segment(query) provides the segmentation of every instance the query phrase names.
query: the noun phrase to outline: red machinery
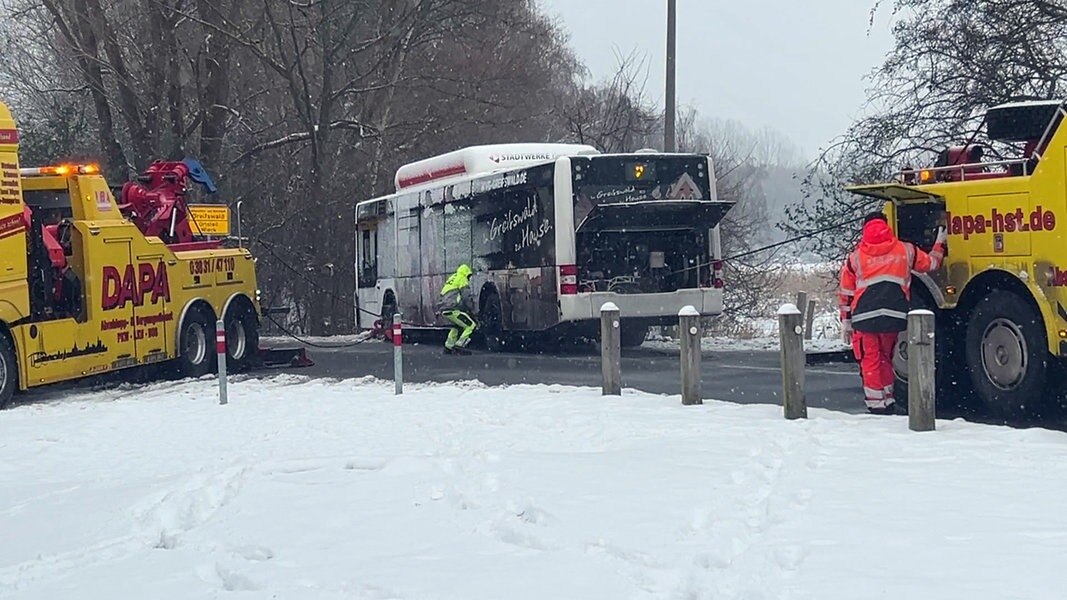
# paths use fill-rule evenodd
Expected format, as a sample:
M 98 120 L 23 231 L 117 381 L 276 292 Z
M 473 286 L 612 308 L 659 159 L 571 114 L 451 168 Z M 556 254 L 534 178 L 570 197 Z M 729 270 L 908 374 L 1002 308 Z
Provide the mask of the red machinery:
M 136 180 L 124 184 L 119 199 L 119 209 L 147 236 L 155 236 L 170 244 L 188 244 L 193 242 L 193 234 L 189 222 L 185 197 L 188 180 L 201 184 L 208 193 L 215 193 L 217 189 L 210 177 L 198 161 L 188 158 L 180 162 L 156 161 Z M 220 242 L 207 242 L 208 247 L 217 247 Z

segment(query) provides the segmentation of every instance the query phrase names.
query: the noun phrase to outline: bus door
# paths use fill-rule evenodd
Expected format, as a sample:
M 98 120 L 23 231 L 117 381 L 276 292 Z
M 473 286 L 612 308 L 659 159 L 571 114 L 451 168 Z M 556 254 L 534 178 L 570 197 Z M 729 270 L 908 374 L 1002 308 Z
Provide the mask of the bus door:
M 422 213 L 417 193 L 397 197 L 396 224 L 397 239 L 396 243 L 397 259 L 396 279 L 395 284 L 398 305 L 406 321 L 419 325 L 428 325 L 423 309 L 422 279 L 424 271 L 422 266 L 421 227 Z
M 383 280 L 392 277 L 388 269 L 382 270 L 382 266 L 391 264 L 391 256 L 383 256 L 385 252 L 392 253 L 391 246 L 384 243 L 386 236 L 391 237 L 389 221 L 385 220 L 385 201 L 376 201 L 358 205 L 356 211 L 356 291 L 355 300 L 356 322 L 361 329 L 370 329 L 382 310 Z
M 356 321 L 360 328 L 368 328 L 372 326 L 373 318 L 369 316 L 380 314 L 381 304 L 381 295 L 378 287 L 377 224 L 361 224 L 357 227 L 356 250 L 356 264 L 357 280 L 356 303 Z

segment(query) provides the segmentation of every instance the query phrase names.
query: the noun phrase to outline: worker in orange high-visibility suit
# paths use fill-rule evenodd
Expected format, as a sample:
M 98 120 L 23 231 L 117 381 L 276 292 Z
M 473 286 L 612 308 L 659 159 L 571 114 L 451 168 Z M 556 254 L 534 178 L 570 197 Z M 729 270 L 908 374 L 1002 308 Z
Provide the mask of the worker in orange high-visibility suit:
M 929 254 L 911 244 L 897 239 L 882 213 L 872 213 L 865 218 L 861 240 L 856 250 L 849 255 L 842 269 L 840 279 L 840 304 L 843 338 L 851 344 L 860 366 L 866 404 L 869 411 L 876 414 L 895 414 L 893 355 L 898 334 L 907 328 L 907 314 L 910 307 L 912 272 L 925 273 L 939 269 L 942 263 L 947 232 L 943 227 L 938 230 L 936 241 Z

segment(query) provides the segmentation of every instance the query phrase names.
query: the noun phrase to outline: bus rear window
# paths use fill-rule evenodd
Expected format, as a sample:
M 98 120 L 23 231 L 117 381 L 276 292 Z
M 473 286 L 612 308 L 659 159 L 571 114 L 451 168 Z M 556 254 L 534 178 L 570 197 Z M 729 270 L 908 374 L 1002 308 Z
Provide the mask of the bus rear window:
M 684 176 L 691 178 L 706 194 L 707 188 L 707 158 L 697 155 L 690 156 L 651 156 L 647 158 L 629 156 L 625 157 L 609 156 L 572 159 L 574 167 L 574 187 L 603 187 L 632 185 L 643 188 L 670 185 Z M 700 200 L 709 200 L 706 195 Z
M 707 158 L 699 155 L 666 156 L 658 155 L 636 157 L 632 156 L 572 157 L 572 172 L 575 203 L 575 224 L 579 225 L 595 206 L 674 201 L 699 202 L 712 202 L 716 200 L 709 179 L 709 170 Z

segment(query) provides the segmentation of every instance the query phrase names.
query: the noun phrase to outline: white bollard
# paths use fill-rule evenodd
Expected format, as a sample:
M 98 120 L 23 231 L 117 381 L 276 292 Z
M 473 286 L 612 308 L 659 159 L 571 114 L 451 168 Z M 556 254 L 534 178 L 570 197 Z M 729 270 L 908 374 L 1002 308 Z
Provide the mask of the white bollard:
M 227 389 L 226 337 L 224 321 L 220 318 L 216 323 L 216 343 L 218 374 L 219 388 L 219 404 L 224 405 L 228 404 Z
M 403 371 L 402 348 L 402 331 L 401 316 L 399 312 L 393 315 L 392 334 L 394 349 L 394 369 L 395 395 L 403 395 Z

